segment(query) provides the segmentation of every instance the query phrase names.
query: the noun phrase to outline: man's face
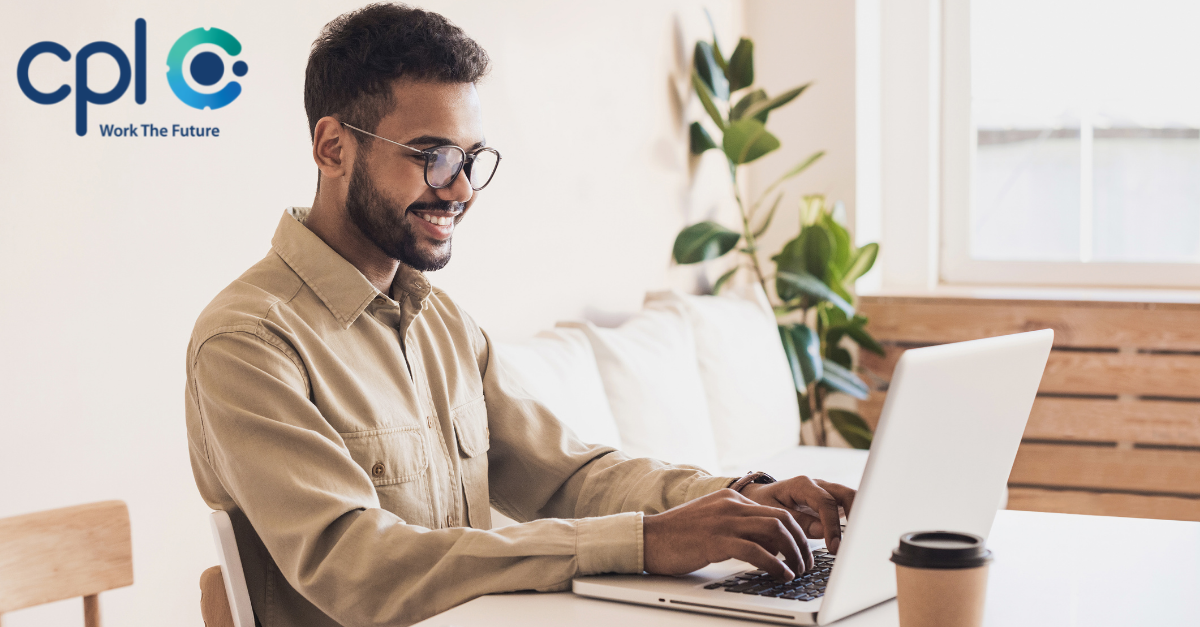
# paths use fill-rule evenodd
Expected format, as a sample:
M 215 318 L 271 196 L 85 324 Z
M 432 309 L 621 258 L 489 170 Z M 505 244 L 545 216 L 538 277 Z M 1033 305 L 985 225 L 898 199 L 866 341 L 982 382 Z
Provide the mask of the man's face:
M 374 138 L 369 150 L 364 145 L 369 138 L 347 128 L 358 145 L 347 192 L 346 206 L 350 218 L 363 235 L 388 256 L 421 271 L 432 271 L 444 267 L 450 259 L 452 232 L 476 198 L 465 173 L 461 173 L 450 187 L 437 190 L 429 187 L 424 180 L 424 157 L 418 153 Z M 397 106 L 383 118 L 373 133 L 416 149 L 425 149 L 444 144 L 454 144 L 470 152 L 484 145 L 479 100 L 474 84 L 418 82 L 402 79 L 393 84 L 393 93 Z

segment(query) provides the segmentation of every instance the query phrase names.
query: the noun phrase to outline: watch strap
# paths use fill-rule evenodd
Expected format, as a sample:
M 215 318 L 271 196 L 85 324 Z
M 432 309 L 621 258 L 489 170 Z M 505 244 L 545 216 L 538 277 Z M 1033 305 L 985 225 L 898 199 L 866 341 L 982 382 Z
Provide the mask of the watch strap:
M 752 484 L 768 484 L 775 483 L 777 480 L 765 472 L 759 471 L 749 473 L 732 483 L 728 488 L 740 493 L 745 486 Z

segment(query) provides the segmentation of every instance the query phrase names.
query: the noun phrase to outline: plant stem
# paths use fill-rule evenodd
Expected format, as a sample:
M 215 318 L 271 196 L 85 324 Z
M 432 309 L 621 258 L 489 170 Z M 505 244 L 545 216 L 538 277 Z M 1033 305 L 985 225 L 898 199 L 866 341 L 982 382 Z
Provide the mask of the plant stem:
M 743 236 L 746 241 L 745 253 L 750 257 L 753 269 L 767 299 L 771 301 L 770 293 L 767 289 L 766 279 L 759 262 L 757 254 L 757 244 L 750 225 L 750 219 L 745 207 L 738 184 L 737 167 L 731 160 L 730 165 L 731 178 L 733 183 L 734 193 L 743 225 Z

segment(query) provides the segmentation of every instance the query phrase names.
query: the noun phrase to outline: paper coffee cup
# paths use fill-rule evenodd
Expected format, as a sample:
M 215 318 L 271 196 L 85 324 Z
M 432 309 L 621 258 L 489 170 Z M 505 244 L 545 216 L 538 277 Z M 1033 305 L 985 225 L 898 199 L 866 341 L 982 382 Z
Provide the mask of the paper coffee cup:
M 985 548 L 983 538 L 972 534 L 946 531 L 911 532 L 900 537 L 899 547 L 893 551 L 891 560 L 896 566 L 900 627 L 977 627 L 982 626 L 988 567 L 993 555 Z

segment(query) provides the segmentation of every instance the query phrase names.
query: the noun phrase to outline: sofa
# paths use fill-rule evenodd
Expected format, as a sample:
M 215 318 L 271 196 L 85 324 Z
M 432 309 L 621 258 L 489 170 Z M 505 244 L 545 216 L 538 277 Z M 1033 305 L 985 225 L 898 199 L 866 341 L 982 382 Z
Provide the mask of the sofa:
M 612 445 L 634 456 L 695 465 L 715 474 L 742 475 L 748 465 L 796 446 L 799 441 L 798 407 L 789 366 L 779 340 L 774 319 L 765 300 L 740 296 L 699 296 L 669 291 L 648 293 L 643 309 L 612 329 L 584 321 L 563 322 L 521 343 L 496 342 L 495 351 L 528 392 L 548 407 L 584 441 Z

